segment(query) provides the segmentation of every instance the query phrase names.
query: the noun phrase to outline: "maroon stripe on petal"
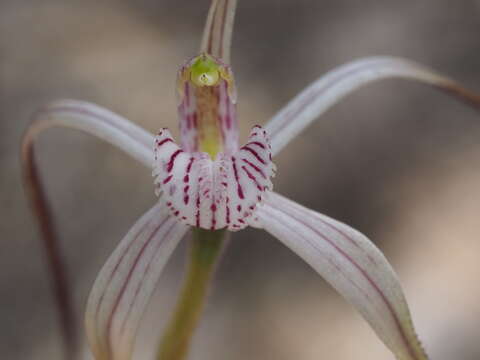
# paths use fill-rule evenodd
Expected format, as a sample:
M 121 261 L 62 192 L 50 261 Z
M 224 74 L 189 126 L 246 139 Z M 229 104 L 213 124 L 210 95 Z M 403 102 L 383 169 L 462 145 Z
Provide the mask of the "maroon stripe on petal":
M 159 148 L 164 144 L 168 142 L 172 142 L 174 141 L 170 138 L 167 138 L 163 140 L 162 141 L 157 143 L 157 148 Z
M 254 142 L 249 142 L 248 145 L 253 144 L 251 145 L 256 145 L 263 149 L 265 149 L 266 148 L 264 144 L 258 141 L 252 141 Z
M 242 159 L 242 161 L 248 165 L 261 175 L 264 179 L 268 179 L 267 178 L 265 174 L 262 169 L 257 166 L 248 160 L 246 159 Z
M 239 179 L 237 168 L 236 164 L 235 157 L 231 157 L 232 161 L 234 173 L 235 180 L 237 184 L 237 192 L 240 199 L 244 199 L 244 195 L 243 190 L 240 184 Z
M 255 176 L 251 173 L 248 170 L 245 166 L 242 166 L 242 170 L 246 173 L 248 178 L 254 183 L 259 191 L 263 191 L 263 189 L 261 185 L 258 182 Z
M 169 162 L 167 166 L 167 171 L 170 172 L 172 171 L 176 157 L 181 153 L 184 151 L 180 149 L 178 149 L 172 154 Z
M 200 225 L 200 195 L 201 194 L 197 193 L 196 204 L 196 210 L 197 208 L 196 215 L 196 226 L 199 227 Z
M 259 162 L 265 165 L 267 165 L 266 164 L 265 160 L 262 159 L 256 151 L 247 146 L 244 146 L 240 149 L 242 150 L 250 152 Z
M 191 157 L 186 170 L 187 174 L 190 173 L 194 160 L 194 157 Z
M 172 179 L 173 175 L 169 175 L 168 177 L 163 180 L 163 184 L 166 184 Z

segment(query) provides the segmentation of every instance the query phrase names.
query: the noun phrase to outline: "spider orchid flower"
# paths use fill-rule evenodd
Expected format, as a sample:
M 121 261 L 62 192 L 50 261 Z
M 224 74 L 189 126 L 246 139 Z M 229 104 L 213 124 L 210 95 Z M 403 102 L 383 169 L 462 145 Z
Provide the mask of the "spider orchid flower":
M 97 360 L 131 360 L 135 336 L 141 319 L 162 270 L 180 240 L 191 230 L 215 233 L 224 229 L 234 232 L 250 226 L 267 231 L 307 262 L 359 311 L 379 337 L 399 360 L 423 360 L 428 358 L 416 337 L 408 307 L 397 276 L 385 257 L 367 237 L 347 225 L 300 205 L 273 191 L 271 181 L 275 173 L 273 158 L 312 122 L 336 103 L 361 86 L 381 79 L 402 78 L 422 82 L 444 91 L 478 107 L 480 99 L 451 80 L 411 61 L 389 57 L 374 57 L 357 60 L 333 70 L 311 84 L 281 110 L 264 126 L 254 126 L 245 145 L 240 145 L 235 111 L 237 99 L 234 77 L 229 64 L 230 44 L 236 4 L 236 0 L 213 0 L 210 9 L 199 55 L 188 61 L 179 70 L 177 81 L 178 108 L 181 137 L 178 146 L 167 129 L 163 129 L 155 136 L 122 117 L 91 103 L 69 100 L 54 101 L 36 113 L 34 120 L 26 132 L 22 146 L 25 185 L 38 219 L 50 262 L 65 336 L 71 348 L 76 336 L 67 285 L 47 202 L 42 193 L 35 161 L 33 141 L 40 132 L 53 126 L 63 126 L 81 130 L 117 146 L 153 171 L 155 192 L 160 199 L 131 228 L 111 255 L 97 277 L 89 298 L 86 311 L 86 328 L 90 347 Z

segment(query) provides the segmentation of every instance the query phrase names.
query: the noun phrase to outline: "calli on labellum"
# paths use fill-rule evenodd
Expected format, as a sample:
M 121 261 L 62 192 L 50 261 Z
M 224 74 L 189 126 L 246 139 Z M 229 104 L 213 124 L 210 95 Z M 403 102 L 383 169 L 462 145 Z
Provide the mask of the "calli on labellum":
M 176 144 L 169 131 L 162 128 L 156 137 L 122 117 L 91 103 L 69 100 L 53 102 L 37 112 L 21 143 L 25 185 L 40 226 L 53 276 L 69 358 L 73 357 L 77 336 L 71 304 L 68 282 L 65 277 L 48 205 L 43 195 L 35 162 L 33 143 L 39 133 L 53 126 L 76 128 L 113 144 L 153 170 L 155 191 L 160 199 L 132 227 L 113 252 L 98 275 L 88 300 L 85 321 L 89 345 L 97 360 L 131 360 L 135 336 L 142 316 L 164 266 L 180 240 L 192 229 L 213 232 L 224 229 L 235 232 L 248 226 L 263 229 L 274 236 L 307 262 L 359 311 L 379 337 L 399 360 L 423 360 L 428 358 L 416 337 L 406 301 L 396 274 L 384 256 L 368 238 L 345 224 L 302 206 L 273 191 L 271 180 L 275 173 L 272 157 L 276 155 L 306 127 L 337 102 L 363 85 L 385 78 L 401 78 L 414 80 L 436 87 L 476 107 L 480 104 L 480 98 L 449 79 L 411 61 L 389 57 L 375 57 L 357 60 L 329 72 L 301 92 L 264 126 L 254 126 L 245 144 L 240 147 L 237 123 L 235 82 L 229 63 L 231 37 L 236 4 L 236 0 L 213 0 L 209 13 L 199 54 L 180 68 L 177 80 L 178 109 L 181 135 L 180 145 Z

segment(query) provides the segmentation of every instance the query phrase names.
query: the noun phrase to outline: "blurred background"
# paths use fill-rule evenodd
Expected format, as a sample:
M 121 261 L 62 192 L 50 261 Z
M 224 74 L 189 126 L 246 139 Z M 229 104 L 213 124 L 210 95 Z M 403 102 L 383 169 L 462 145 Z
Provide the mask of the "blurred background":
M 275 159 L 278 168 L 275 189 L 301 203 L 350 224 L 369 236 L 384 252 L 399 273 L 420 337 L 433 360 L 479 360 L 480 354 L 478 326 L 480 318 L 480 266 L 477 255 L 480 251 L 480 166 L 480 114 L 427 87 L 397 80 L 374 84 L 353 94 L 326 114 Z M 120 113 L 153 132 L 164 126 L 177 130 L 174 85 L 176 69 L 186 59 L 196 54 L 210 0 L 65 1 L 0 0 L 0 235 L 0 359 L 60 359 L 61 351 L 56 316 L 38 234 L 20 183 L 19 142 L 33 112 L 43 104 L 59 97 L 92 101 Z M 240 124 L 244 138 L 252 125 L 265 123 L 284 103 L 317 77 L 338 65 L 362 56 L 386 54 L 411 58 L 452 76 L 467 86 L 480 92 L 480 2 L 471 0 L 376 1 L 332 0 L 239 0 L 232 60 L 238 83 Z M 191 352 L 190 359 L 300 359 L 305 360 L 394 359 L 358 314 L 307 265 L 265 232 L 246 230 L 234 235 L 221 266 Z M 150 172 L 116 149 L 72 130 L 54 129 L 42 135 L 37 144 L 39 161 L 58 222 L 79 318 L 96 273 L 132 223 L 155 201 Z M 149 359 L 169 315 L 182 277 L 187 241 L 177 249 L 161 280 L 136 346 L 137 359 Z M 315 158 L 315 168 L 302 159 Z

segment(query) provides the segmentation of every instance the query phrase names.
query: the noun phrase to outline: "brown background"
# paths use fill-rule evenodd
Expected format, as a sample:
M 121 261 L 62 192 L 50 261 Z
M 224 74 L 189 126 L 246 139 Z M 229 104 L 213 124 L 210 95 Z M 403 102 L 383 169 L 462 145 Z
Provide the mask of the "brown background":
M 278 168 L 275 189 L 308 206 L 346 222 L 364 232 L 380 246 L 399 273 L 421 337 L 433 360 L 479 360 L 480 280 L 479 250 L 480 178 L 480 127 L 478 113 L 428 88 L 403 81 L 389 81 L 363 88 L 326 114 L 275 159 Z M 112 1 L 0 0 L 0 237 L 0 359 L 59 359 L 58 328 L 37 233 L 21 187 L 18 152 L 20 137 L 34 109 L 55 98 L 76 98 L 92 101 L 114 110 L 152 131 L 164 126 L 176 129 L 174 79 L 177 66 L 196 53 L 209 1 L 167 0 Z M 234 38 L 233 65 L 238 80 L 240 121 L 243 135 L 256 123 L 264 123 L 293 95 L 327 70 L 358 57 L 380 54 L 403 56 L 425 63 L 480 91 L 480 1 L 425 0 L 385 1 L 323 0 L 240 0 Z M 393 359 L 357 313 L 306 265 L 269 235 L 251 229 L 236 234 L 224 259 L 192 351 L 191 359 L 316 359 Z M 59 223 L 65 252 L 69 263 L 79 318 L 95 274 L 117 242 L 139 215 L 155 201 L 150 172 L 120 152 L 85 135 L 62 129 L 49 131 L 38 143 L 41 166 Z M 177 250 L 161 281 L 136 350 L 138 359 L 148 359 L 174 300 L 181 277 L 186 244 Z

